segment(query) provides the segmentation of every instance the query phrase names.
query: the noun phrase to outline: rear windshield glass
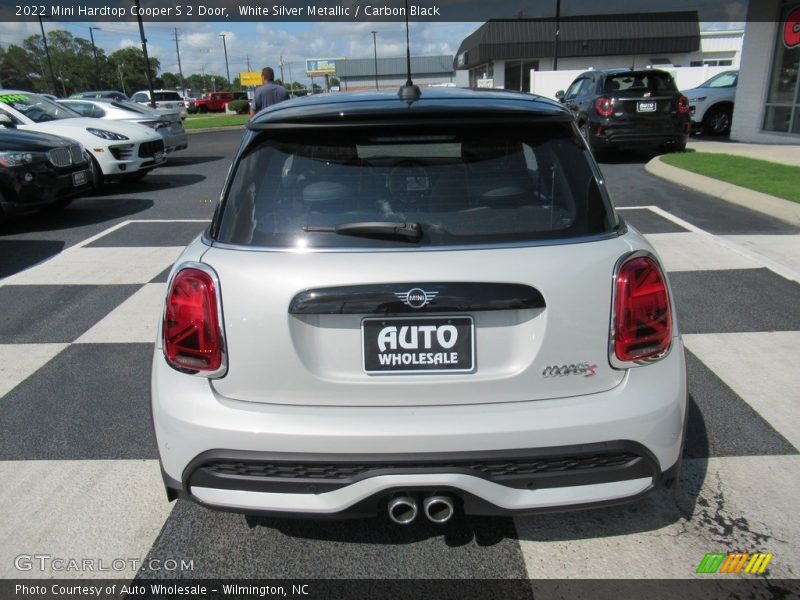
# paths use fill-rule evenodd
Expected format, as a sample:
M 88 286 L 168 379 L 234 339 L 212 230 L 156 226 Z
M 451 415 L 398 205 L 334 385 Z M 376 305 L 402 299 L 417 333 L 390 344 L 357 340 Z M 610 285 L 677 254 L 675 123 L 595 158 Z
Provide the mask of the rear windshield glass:
M 178 101 L 182 100 L 181 96 L 176 92 L 154 92 L 154 99 L 157 101 Z
M 611 219 L 584 149 L 567 124 L 541 124 L 511 128 L 496 127 L 404 129 L 400 135 L 391 130 L 331 130 L 321 133 L 263 133 L 252 141 L 237 165 L 212 229 L 212 236 L 224 243 L 277 247 L 372 247 L 422 245 L 454 245 L 525 241 L 600 233 L 609 229 Z M 368 222 L 416 223 L 423 233 L 420 240 L 403 240 L 380 234 L 345 235 L 327 231 L 307 231 Z
M 634 92 L 645 91 L 653 92 L 674 91 L 678 90 L 672 78 L 669 74 L 657 72 L 626 72 L 607 76 L 604 89 L 605 92 L 626 91 Z

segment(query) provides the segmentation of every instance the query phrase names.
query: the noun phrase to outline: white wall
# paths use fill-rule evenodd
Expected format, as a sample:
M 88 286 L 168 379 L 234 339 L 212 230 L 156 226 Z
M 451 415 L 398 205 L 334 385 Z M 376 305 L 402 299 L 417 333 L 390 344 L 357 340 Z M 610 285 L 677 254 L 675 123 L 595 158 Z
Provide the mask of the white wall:
M 779 4 L 778 0 L 761 0 L 749 3 L 748 16 L 742 53 L 740 77 L 738 83 L 730 138 L 735 141 L 780 144 L 800 144 L 800 136 L 793 134 L 762 131 L 768 84 L 771 73 L 772 61 L 776 38 L 779 34 L 778 25 L 775 21 Z
M 576 77 L 586 70 L 581 68 L 580 70 L 538 71 L 531 73 L 531 92 L 554 100 L 556 91 L 566 89 Z M 731 67 L 691 67 L 669 68 L 664 69 L 672 74 L 679 89 L 684 90 L 695 87 L 716 74 L 731 69 Z

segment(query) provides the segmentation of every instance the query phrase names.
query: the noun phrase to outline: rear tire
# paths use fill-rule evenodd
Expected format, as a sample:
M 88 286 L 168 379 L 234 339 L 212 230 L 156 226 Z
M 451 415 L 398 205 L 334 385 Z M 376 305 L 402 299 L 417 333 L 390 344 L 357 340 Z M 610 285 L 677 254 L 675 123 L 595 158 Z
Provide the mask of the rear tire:
M 590 132 L 589 126 L 587 122 L 585 122 L 580 125 L 579 129 L 582 136 L 586 142 L 592 152 L 595 152 L 593 145 L 591 141 Z
M 705 134 L 712 136 L 721 136 L 729 133 L 732 119 L 732 109 L 729 107 L 722 106 L 720 107 L 713 107 L 708 111 L 704 117 L 702 127 Z
M 201 114 L 205 114 L 208 113 L 209 110 L 207 106 L 200 106 L 197 111 L 197 112 Z

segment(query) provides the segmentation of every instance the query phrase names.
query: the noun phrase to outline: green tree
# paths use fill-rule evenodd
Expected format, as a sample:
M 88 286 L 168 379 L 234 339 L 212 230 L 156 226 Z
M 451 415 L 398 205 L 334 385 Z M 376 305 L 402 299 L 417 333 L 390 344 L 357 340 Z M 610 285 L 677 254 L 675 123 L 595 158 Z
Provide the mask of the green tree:
M 10 45 L 5 51 L 0 47 L 0 86 L 9 89 L 17 89 L 29 91 L 46 91 L 49 87 L 44 78 L 44 72 L 41 67 L 30 55 L 25 49 L 17 45 Z
M 54 30 L 47 33 L 47 41 L 55 79 L 54 86 L 54 93 L 66 96 L 76 91 L 94 88 L 101 84 L 101 77 L 103 70 L 96 68 L 90 42 L 85 39 L 73 36 L 70 32 L 62 30 Z M 41 35 L 33 35 L 24 40 L 23 47 L 28 54 L 31 60 L 42 65 L 44 76 L 49 88 L 50 75 Z M 101 49 L 98 53 L 98 63 L 101 58 L 105 61 L 105 57 Z
M 109 56 L 108 60 L 117 75 L 117 81 L 124 87 L 123 92 L 130 94 L 143 89 L 147 89 L 148 85 L 143 52 L 140 48 L 130 46 L 116 51 Z M 160 63 L 157 58 L 149 57 L 151 77 L 155 80 L 160 67 Z

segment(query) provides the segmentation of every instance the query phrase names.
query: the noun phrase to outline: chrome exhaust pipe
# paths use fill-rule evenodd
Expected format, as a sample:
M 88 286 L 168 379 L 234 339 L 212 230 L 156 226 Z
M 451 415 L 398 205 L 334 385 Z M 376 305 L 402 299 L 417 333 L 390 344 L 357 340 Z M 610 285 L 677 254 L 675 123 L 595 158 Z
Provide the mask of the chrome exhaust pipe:
M 399 496 L 389 501 L 388 508 L 388 514 L 391 520 L 396 523 L 401 525 L 405 525 L 409 524 L 415 520 L 418 514 L 418 506 L 416 500 L 408 496 Z
M 435 523 L 441 524 L 445 523 L 451 519 L 455 511 L 453 502 L 448 496 L 436 496 L 427 497 L 423 503 L 423 510 L 427 518 L 431 521 Z

